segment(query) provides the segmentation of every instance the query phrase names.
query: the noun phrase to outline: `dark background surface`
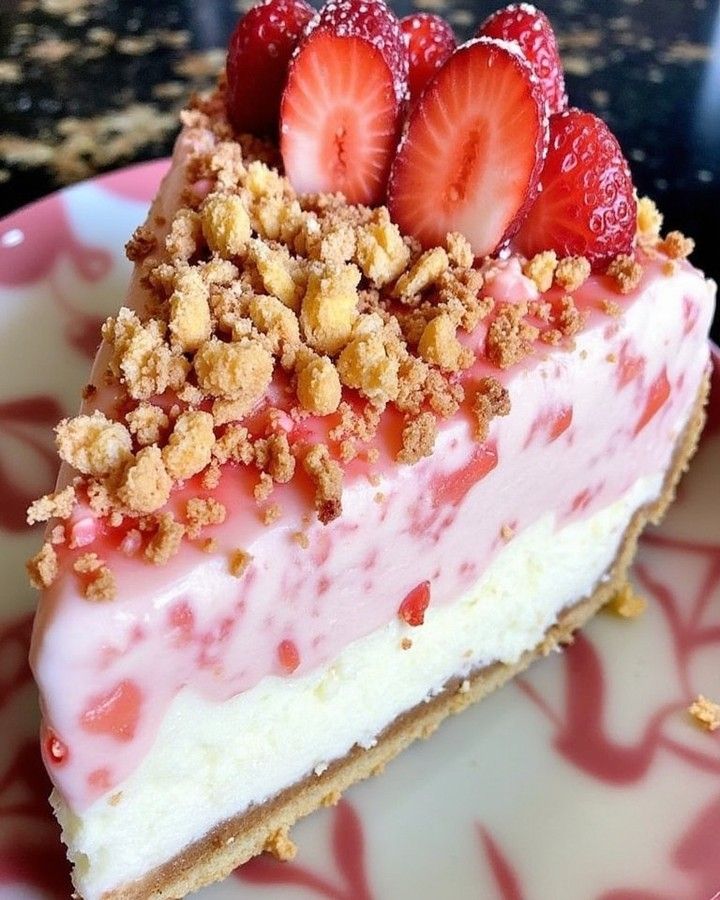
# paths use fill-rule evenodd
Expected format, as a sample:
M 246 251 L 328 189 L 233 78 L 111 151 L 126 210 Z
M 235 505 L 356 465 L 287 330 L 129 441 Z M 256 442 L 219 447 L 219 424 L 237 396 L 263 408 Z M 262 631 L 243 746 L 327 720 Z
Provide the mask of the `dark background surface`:
M 60 186 L 124 164 L 167 154 L 177 128 L 177 112 L 191 91 L 210 86 L 224 59 L 224 46 L 237 18 L 253 0 L 0 0 L 0 216 Z M 629 159 L 639 193 L 653 195 L 666 216 L 666 225 L 694 236 L 698 245 L 692 261 L 720 280 L 720 0 L 547 0 L 541 5 L 554 23 L 562 49 L 571 103 L 600 114 L 617 135 Z M 396 0 L 392 4 L 400 16 L 414 9 L 439 12 L 448 18 L 462 40 L 471 34 L 479 21 L 499 5 L 495 0 Z M 720 336 L 720 320 L 716 319 L 715 337 Z

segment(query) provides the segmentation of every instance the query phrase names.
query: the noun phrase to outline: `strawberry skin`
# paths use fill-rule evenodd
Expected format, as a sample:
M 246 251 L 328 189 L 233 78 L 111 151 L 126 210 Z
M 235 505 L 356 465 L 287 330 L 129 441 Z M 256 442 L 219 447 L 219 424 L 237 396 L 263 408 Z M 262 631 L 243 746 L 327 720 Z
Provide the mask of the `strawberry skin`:
M 528 3 L 512 4 L 493 13 L 478 29 L 475 36 L 485 36 L 517 42 L 531 64 L 541 83 L 550 113 L 559 112 L 567 106 L 567 95 L 565 89 L 564 74 L 556 38 L 548 17 Z
M 441 243 L 448 232 L 458 231 L 470 241 L 476 257 L 490 254 L 515 233 L 524 215 L 535 199 L 548 139 L 547 117 L 539 83 L 517 45 L 482 37 L 459 47 L 432 79 L 409 116 L 406 130 L 393 165 L 387 194 L 392 217 L 404 232 L 414 235 L 426 248 Z
M 431 78 L 458 46 L 451 25 L 437 14 L 421 13 L 404 17 L 400 23 L 408 47 L 409 59 L 409 69 L 408 82 L 411 104 L 417 100 Z
M 237 130 L 261 135 L 277 133 L 280 100 L 287 74 L 290 57 L 299 39 L 316 11 L 303 0 L 267 0 L 251 9 L 238 23 L 230 39 L 226 64 L 227 82 L 226 100 L 229 119 Z
M 516 240 L 517 247 L 528 256 L 552 248 L 560 256 L 585 256 L 596 270 L 619 254 L 630 252 L 636 231 L 636 204 L 630 171 L 617 140 L 604 122 L 591 113 L 573 108 L 550 117 L 550 145 L 541 177 L 541 192 L 522 225 Z
M 384 198 L 390 167 L 397 143 L 407 91 L 408 57 L 399 22 L 382 0 L 344 0 L 328 3 L 313 22 L 292 60 L 280 107 L 281 129 L 280 147 L 286 173 L 298 193 L 341 192 L 350 203 L 377 204 Z

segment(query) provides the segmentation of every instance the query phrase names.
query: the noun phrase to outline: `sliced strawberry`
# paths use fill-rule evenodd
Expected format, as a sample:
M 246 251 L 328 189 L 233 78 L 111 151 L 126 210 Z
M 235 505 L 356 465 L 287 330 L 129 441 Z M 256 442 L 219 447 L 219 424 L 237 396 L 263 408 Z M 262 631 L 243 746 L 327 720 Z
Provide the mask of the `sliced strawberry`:
M 539 78 L 550 113 L 559 112 L 567 106 L 567 95 L 565 90 L 564 75 L 556 38 L 547 16 L 529 3 L 512 4 L 493 13 L 477 30 L 476 36 L 485 36 L 517 42 Z
M 516 239 L 518 248 L 529 256 L 552 248 L 560 256 L 585 256 L 596 270 L 617 255 L 631 250 L 636 228 L 636 203 L 629 168 L 616 139 L 604 122 L 592 114 L 574 108 L 550 117 L 550 146 L 541 177 L 542 190 L 526 218 Z
M 412 104 L 416 101 L 433 75 L 444 63 L 456 48 L 457 44 L 453 30 L 449 23 L 438 15 L 427 13 L 418 13 L 403 18 L 400 23 L 408 47 L 409 65 L 408 85 Z
M 529 64 L 515 45 L 481 37 L 460 47 L 437 73 L 410 114 L 405 134 L 393 164 L 388 192 L 391 215 L 402 230 L 417 237 L 425 247 L 441 243 L 448 232 L 461 232 L 470 242 L 477 257 L 489 254 L 513 234 L 536 195 L 547 142 L 547 122 L 540 88 Z
M 398 20 L 381 0 L 345 0 L 326 4 L 294 56 L 281 104 L 281 150 L 286 173 L 298 193 L 342 192 L 350 203 L 375 204 L 383 199 L 391 162 L 396 146 L 407 87 L 407 54 Z
M 280 100 L 287 74 L 290 57 L 305 28 L 316 13 L 304 0 L 266 0 L 250 10 L 238 23 L 230 39 L 226 64 L 227 78 L 227 92 L 226 99 L 229 118 L 237 130 L 259 134 L 277 133 Z

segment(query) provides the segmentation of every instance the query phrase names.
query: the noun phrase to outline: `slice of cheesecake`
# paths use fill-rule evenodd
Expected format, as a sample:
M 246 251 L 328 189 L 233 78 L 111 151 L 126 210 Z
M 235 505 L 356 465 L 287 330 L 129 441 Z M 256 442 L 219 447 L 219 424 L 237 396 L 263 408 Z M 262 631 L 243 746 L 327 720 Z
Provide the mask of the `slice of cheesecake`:
M 184 113 L 172 165 L 146 220 L 127 245 L 135 269 L 125 306 L 108 322 L 79 415 L 56 428 L 62 467 L 56 492 L 32 504 L 29 519 L 49 522 L 45 543 L 28 568 L 41 592 L 31 656 L 43 708 L 42 746 L 77 890 L 85 900 L 184 896 L 267 848 L 282 854 L 290 824 L 382 765 L 449 714 L 482 697 L 567 637 L 622 587 L 642 527 L 662 514 L 696 445 L 703 419 L 714 286 L 686 261 L 692 243 L 675 232 L 661 239 L 659 213 L 648 200 L 636 204 L 618 146 L 595 118 L 572 110 L 548 119 L 530 63 L 515 45 L 493 37 L 464 46 L 448 57 L 412 109 L 399 153 L 377 174 L 386 145 L 334 147 L 344 160 L 356 149 L 378 179 L 352 178 L 353 190 L 373 192 L 389 178 L 392 217 L 406 221 L 422 150 L 440 133 L 423 131 L 463 80 L 499 76 L 519 109 L 533 149 L 506 184 L 514 199 L 464 235 L 454 228 L 488 185 L 488 167 L 476 156 L 464 176 L 469 187 L 443 208 L 438 241 L 430 218 L 401 230 L 372 195 L 360 206 L 315 184 L 310 166 L 298 176 L 309 193 L 300 194 L 279 171 L 278 145 L 237 134 L 234 83 Z M 282 150 L 288 172 L 299 164 L 293 137 L 305 134 L 299 82 L 338 39 L 355 41 L 347 63 L 383 73 L 384 57 L 355 23 L 349 35 L 331 23 L 335 8 L 311 26 L 294 57 L 281 112 Z M 614 212 L 598 234 L 583 206 L 568 239 L 557 189 L 572 176 L 556 159 L 570 130 L 601 137 L 603 152 L 582 164 L 581 177 L 612 178 Z M 385 6 L 365 2 L 392 36 Z

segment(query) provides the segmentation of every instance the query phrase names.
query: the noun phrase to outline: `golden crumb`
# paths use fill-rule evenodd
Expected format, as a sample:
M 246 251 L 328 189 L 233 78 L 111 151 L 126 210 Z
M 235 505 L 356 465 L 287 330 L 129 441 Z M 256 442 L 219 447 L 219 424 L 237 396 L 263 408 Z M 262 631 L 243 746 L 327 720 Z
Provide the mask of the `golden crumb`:
M 49 538 L 50 543 L 55 546 L 64 544 L 67 538 L 65 525 L 59 524 L 50 529 Z
M 310 272 L 305 295 L 302 301 L 300 320 L 304 335 L 309 345 L 320 353 L 333 354 L 338 352 L 347 342 L 350 337 L 353 325 L 358 315 L 358 297 L 357 288 L 361 275 L 355 265 L 345 265 L 339 268 L 314 270 Z
M 500 368 L 507 368 L 522 360 L 532 352 L 532 342 L 537 339 L 540 330 L 526 322 L 524 318 L 528 310 L 526 303 L 504 303 L 499 306 L 497 314 L 489 326 L 486 341 L 486 352 L 488 359 Z
M 694 241 L 690 238 L 686 237 L 679 231 L 672 231 L 658 244 L 657 249 L 666 254 L 672 260 L 684 259 L 691 255 L 694 249 L 695 245 Z
M 162 458 L 169 476 L 176 481 L 185 481 L 201 471 L 210 463 L 215 440 L 213 418 L 209 413 L 201 411 L 186 411 L 177 418 L 167 444 L 162 450 Z
M 330 807 L 335 806 L 341 801 L 342 795 L 340 791 L 334 790 L 329 793 L 323 797 L 321 802 L 324 807 Z
M 662 272 L 665 277 L 672 277 L 676 273 L 677 269 L 677 262 L 672 259 L 667 259 L 662 266 Z
M 535 255 L 523 265 L 523 274 L 534 282 L 539 291 L 543 293 L 547 291 L 551 288 L 557 265 L 557 256 L 554 250 L 548 250 Z
M 399 278 L 393 292 L 396 297 L 407 298 L 419 293 L 436 282 L 449 266 L 448 253 L 442 247 L 437 247 L 424 252 L 411 268 Z
M 303 531 L 299 531 L 292 534 L 292 538 L 293 542 L 303 549 L 308 549 L 310 545 L 310 542 L 307 534 Z
M 159 518 L 157 530 L 151 539 L 145 551 L 145 557 L 156 565 L 164 565 L 179 551 L 185 532 L 185 527 L 176 521 L 171 513 L 164 513 Z
M 297 395 L 301 406 L 306 410 L 316 415 L 328 415 L 336 411 L 340 403 L 342 395 L 342 388 L 338 370 L 329 358 L 324 356 L 314 358 L 299 370 L 297 382 Z
M 27 524 L 32 525 L 39 522 L 45 522 L 52 518 L 65 519 L 69 518 L 77 501 L 75 490 L 72 485 L 68 485 L 63 490 L 45 495 L 32 503 L 27 511 Z
M 297 854 L 297 848 L 289 836 L 289 829 L 286 827 L 276 831 L 267 838 L 263 847 L 264 852 L 269 853 L 279 861 L 286 862 L 293 860 Z
M 247 210 L 240 196 L 232 194 L 212 193 L 205 199 L 200 213 L 203 233 L 210 249 L 224 257 L 236 256 L 242 252 L 251 236 L 251 225 Z
M 408 650 L 412 648 L 413 644 L 412 639 L 407 637 L 403 637 L 400 644 L 402 650 Z
M 338 371 L 343 384 L 358 390 L 367 398 L 377 403 L 383 403 L 396 399 L 399 389 L 399 379 L 400 357 L 397 337 L 388 332 L 378 314 L 367 314 L 360 317 L 354 329 L 352 338 L 342 352 L 338 360 Z
M 286 483 L 291 480 L 295 472 L 296 460 L 290 448 L 286 432 L 281 432 L 272 435 L 266 439 L 258 439 L 255 443 L 255 461 L 259 468 L 263 469 L 276 483 Z
M 132 441 L 129 431 L 120 423 L 110 421 L 101 411 L 96 411 L 91 415 L 81 415 L 71 419 L 63 419 L 56 428 L 56 443 L 61 459 L 83 474 L 101 477 L 116 471 L 122 467 L 131 456 Z
M 175 279 L 175 288 L 169 300 L 169 329 L 171 346 L 182 353 L 193 352 L 209 339 L 212 329 L 209 302 L 209 289 L 199 269 L 195 267 L 188 267 L 178 272 Z
M 622 313 L 622 307 L 617 301 L 606 298 L 600 302 L 600 307 L 605 314 L 612 317 L 619 317 Z
M 274 483 L 272 477 L 266 472 L 261 472 L 259 479 L 253 490 L 254 497 L 259 503 L 269 498 L 274 489 Z
M 205 538 L 200 544 L 200 548 L 202 552 L 210 554 L 216 553 L 218 549 L 218 541 L 214 538 Z
M 513 538 L 515 534 L 515 530 L 513 526 L 505 522 L 501 527 L 500 532 L 501 537 L 503 541 L 508 542 Z
M 356 260 L 364 275 L 378 288 L 382 287 L 399 277 L 404 271 L 410 259 L 410 252 L 397 226 L 391 222 L 386 208 L 382 207 L 374 213 L 372 220 L 358 230 L 356 236 Z
M 640 197 L 637 202 L 637 227 L 638 239 L 641 244 L 648 245 L 653 245 L 658 241 L 660 234 L 663 221 L 663 217 L 656 205 L 649 197 Z
M 139 446 L 143 447 L 160 442 L 162 432 L 169 427 L 169 418 L 162 408 L 142 401 L 137 407 L 126 414 L 125 420 L 130 431 Z
M 73 564 L 73 570 L 83 577 L 83 592 L 86 599 L 94 601 L 105 601 L 114 599 L 116 595 L 116 585 L 114 575 L 103 560 L 95 553 L 86 553 L 79 556 Z
M 720 728 L 720 704 L 711 701 L 700 693 L 688 708 L 688 711 L 698 725 L 704 729 L 711 732 Z
M 647 606 L 647 602 L 645 598 L 635 592 L 633 588 L 629 583 L 625 583 L 616 593 L 612 599 L 608 604 L 607 609 L 622 618 L 633 619 L 642 615 L 645 611 Z
M 257 340 L 246 338 L 228 344 L 213 337 L 200 348 L 194 357 L 194 365 L 200 387 L 211 396 L 240 402 L 240 407 L 246 413 L 250 411 L 265 393 L 271 381 L 274 368 L 272 354 Z
M 128 259 L 132 262 L 137 263 L 142 261 L 152 253 L 157 244 L 157 240 L 152 230 L 145 225 L 140 225 L 136 229 L 130 239 L 125 246 L 125 252 Z
M 256 239 L 251 239 L 248 245 L 250 249 L 250 258 L 254 261 L 266 292 L 274 296 L 291 309 L 297 309 L 301 295 L 301 285 L 296 282 L 290 256 L 286 248 L 280 249 L 275 249 Z
M 434 415 L 428 412 L 424 412 L 416 417 L 412 418 L 405 424 L 402 434 L 402 447 L 396 457 L 399 462 L 406 464 L 414 464 L 423 458 L 432 454 L 437 434 L 437 421 Z
M 170 229 L 165 241 L 165 247 L 171 260 L 179 262 L 188 260 L 196 253 L 201 234 L 201 225 L 199 216 L 193 209 L 181 208 L 174 216 Z
M 470 242 L 461 234 L 457 232 L 451 232 L 446 235 L 445 243 L 449 260 L 452 265 L 465 269 L 469 269 L 473 266 L 474 260 L 474 254 Z
M 274 296 L 256 295 L 251 300 L 248 306 L 248 314 L 255 327 L 270 340 L 272 352 L 276 355 L 289 348 L 296 348 L 300 342 L 300 332 L 298 319 L 294 312 Z
M 31 585 L 38 590 L 50 587 L 57 577 L 58 571 L 58 561 L 56 552 L 53 547 L 49 542 L 45 542 L 38 553 L 27 562 L 26 567 Z
M 252 560 L 252 556 L 242 549 L 238 549 L 231 552 L 229 559 L 229 569 L 231 574 L 235 577 L 241 577 L 246 570 Z
M 331 458 L 327 447 L 323 444 L 315 444 L 310 447 L 304 458 L 303 463 L 305 470 L 314 482 L 315 490 L 315 506 L 320 522 L 326 524 L 341 515 L 342 481 L 342 470 L 339 464 Z
M 103 336 L 113 350 L 110 362 L 111 370 L 125 385 L 132 399 L 146 400 L 157 394 L 162 394 L 169 386 L 173 372 L 170 347 L 164 342 L 165 325 L 154 318 L 143 324 L 134 312 L 122 307 L 117 317 L 108 319 L 102 329 Z
M 555 271 L 554 279 L 557 284 L 566 291 L 571 293 L 578 289 L 583 285 L 590 275 L 591 269 L 590 263 L 585 257 L 571 256 L 559 260 Z
M 230 461 L 247 465 L 254 461 L 254 447 L 246 427 L 236 424 L 229 426 L 221 437 L 216 442 L 212 454 L 219 464 L 224 464 Z
M 185 518 L 187 525 L 188 538 L 195 539 L 199 537 L 203 529 L 210 526 L 222 524 L 225 520 L 227 512 L 225 506 L 214 498 L 192 498 L 187 501 L 185 511 Z
M 264 525 L 268 526 L 279 520 L 282 515 L 282 509 L 279 504 L 275 503 L 268 504 L 263 510 L 261 517 Z
M 463 347 L 456 335 L 456 327 L 449 315 L 442 313 L 429 321 L 422 333 L 418 346 L 418 352 L 422 359 L 431 364 L 436 365 L 445 371 L 452 372 L 458 371 L 461 366 Z
M 487 440 L 490 422 L 497 416 L 507 416 L 511 410 L 509 392 L 495 377 L 485 377 L 480 380 L 474 397 L 472 406 L 475 423 L 475 439 L 480 442 Z
M 586 320 L 586 314 L 579 311 L 575 305 L 573 297 L 569 295 L 565 295 L 560 300 L 560 308 L 557 314 L 554 318 L 555 323 L 564 337 L 570 337 L 580 331 Z
M 124 471 L 117 493 L 120 500 L 131 512 L 141 514 L 153 513 L 162 507 L 169 498 L 172 486 L 172 480 L 165 467 L 160 449 L 156 446 L 151 446 L 142 449 Z
M 642 267 L 633 256 L 625 254 L 619 254 L 610 264 L 605 272 L 610 278 L 614 279 L 620 292 L 624 294 L 630 293 L 637 287 L 641 280 L 643 273 Z

